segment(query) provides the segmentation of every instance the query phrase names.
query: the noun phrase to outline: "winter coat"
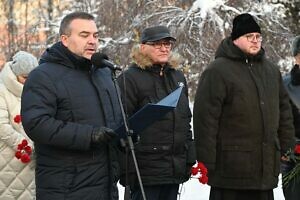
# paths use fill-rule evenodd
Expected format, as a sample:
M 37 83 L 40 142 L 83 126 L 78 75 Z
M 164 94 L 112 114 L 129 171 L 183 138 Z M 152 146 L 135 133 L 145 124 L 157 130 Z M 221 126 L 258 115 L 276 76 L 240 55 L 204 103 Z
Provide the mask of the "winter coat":
M 123 100 L 126 113 L 130 116 L 149 103 L 156 103 L 169 94 L 181 85 L 185 85 L 178 103 L 175 110 L 168 113 L 159 120 L 155 122 L 139 133 L 140 138 L 139 142 L 135 144 L 135 151 L 143 185 L 176 184 L 185 182 L 189 178 L 191 166 L 195 163 L 195 152 L 190 125 L 191 113 L 189 108 L 188 91 L 185 79 L 183 73 L 175 69 L 177 63 L 177 59 L 171 58 L 169 63 L 163 67 L 159 65 L 152 65 L 148 58 L 140 53 L 137 47 L 133 52 L 134 63 L 122 74 L 117 78 L 123 95 Z M 132 187 L 138 187 L 135 169 L 131 157 L 129 153 L 129 185 Z M 123 153 L 121 157 L 121 165 L 122 169 L 120 183 L 126 185 L 125 175 L 126 171 L 126 157 Z
M 296 65 L 292 68 L 291 73 L 284 77 L 284 84 L 289 95 L 291 101 L 293 115 L 294 119 L 295 135 L 300 141 L 300 70 L 298 65 Z
M 0 74 L 0 150 L 0 191 L 0 200 L 30 200 L 35 199 L 34 166 L 34 159 L 32 155 L 30 163 L 23 163 L 15 157 L 16 150 L 18 145 L 23 139 L 27 139 L 31 147 L 33 147 L 31 142 L 23 130 L 22 123 L 13 122 L 16 115 L 20 115 L 21 99 L 21 94 L 23 85 L 17 81 L 17 78 L 10 68 L 11 62 L 7 62 L 2 70 Z
M 268 190 L 277 187 L 281 154 L 294 145 L 294 130 L 292 122 L 292 115 L 288 97 L 283 85 L 281 75 L 277 67 L 265 58 L 263 49 L 255 56 L 250 57 L 245 55 L 238 47 L 233 44 L 231 38 L 226 38 L 221 43 L 216 53 L 216 59 L 209 65 L 200 78 L 195 98 L 193 116 L 194 130 L 197 154 L 197 160 L 203 162 L 208 168 L 209 185 L 216 187 L 232 189 L 243 189 Z
M 118 171 L 117 152 L 115 146 L 105 144 L 91 145 L 91 134 L 97 128 L 104 126 L 114 129 L 120 125 L 121 120 L 121 116 L 118 102 L 110 71 L 108 68 L 97 69 L 92 67 L 90 61 L 84 58 L 76 56 L 59 42 L 58 42 L 44 53 L 37 68 L 31 72 L 24 86 L 22 97 L 22 117 L 24 129 L 29 137 L 34 141 L 37 156 L 36 163 L 36 175 L 37 199 L 64 199 L 77 200 L 81 199 L 98 200 L 118 199 L 118 194 L 116 183 L 118 180 Z
M 300 73 L 299 66 L 295 65 L 287 76 L 284 77 L 284 84 L 289 95 L 292 108 L 293 117 L 293 121 L 295 129 L 295 134 L 297 141 L 298 144 L 300 144 Z M 286 200 L 298 200 L 300 197 L 300 191 L 299 189 L 300 185 L 300 181 L 296 176 L 285 186 L 283 188 L 284 195 Z M 282 161 L 281 170 L 283 176 L 295 167 L 296 163 L 292 160 L 283 162 Z

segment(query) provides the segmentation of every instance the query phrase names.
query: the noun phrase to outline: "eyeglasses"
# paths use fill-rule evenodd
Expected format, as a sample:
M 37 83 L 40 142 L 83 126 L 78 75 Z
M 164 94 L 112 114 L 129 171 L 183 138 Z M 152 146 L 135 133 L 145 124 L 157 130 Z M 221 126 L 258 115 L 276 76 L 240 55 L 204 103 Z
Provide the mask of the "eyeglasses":
M 145 44 L 153 46 L 155 49 L 161 49 L 162 47 L 163 46 L 168 49 L 172 48 L 172 47 L 174 44 L 174 42 L 170 40 L 171 41 L 164 41 L 150 42 L 146 42 Z
M 262 42 L 263 39 L 261 35 L 259 34 L 249 34 L 244 36 L 246 37 L 248 42 L 255 42 L 255 40 L 258 42 Z

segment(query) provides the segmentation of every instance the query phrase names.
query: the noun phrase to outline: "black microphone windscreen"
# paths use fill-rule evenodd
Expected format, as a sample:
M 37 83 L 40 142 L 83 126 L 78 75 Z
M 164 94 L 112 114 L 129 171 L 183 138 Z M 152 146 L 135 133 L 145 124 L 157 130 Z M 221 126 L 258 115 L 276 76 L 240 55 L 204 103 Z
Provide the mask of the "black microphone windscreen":
M 91 57 L 91 61 L 93 65 L 99 67 L 103 65 L 103 60 L 108 60 L 108 56 L 105 54 L 98 52 L 96 53 L 94 53 Z

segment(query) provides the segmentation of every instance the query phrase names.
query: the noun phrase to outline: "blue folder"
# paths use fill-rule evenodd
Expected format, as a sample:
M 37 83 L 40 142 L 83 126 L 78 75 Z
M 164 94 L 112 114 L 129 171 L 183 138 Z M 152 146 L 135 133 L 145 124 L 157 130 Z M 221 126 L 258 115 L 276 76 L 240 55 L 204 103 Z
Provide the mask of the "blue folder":
M 133 134 L 140 134 L 143 130 L 156 121 L 160 119 L 169 112 L 176 108 L 178 102 L 182 91 L 183 86 L 181 86 L 175 90 L 167 96 L 155 104 L 151 103 L 149 103 L 144 106 L 129 118 L 128 121 L 129 129 L 133 130 Z M 119 137 L 124 139 L 128 136 L 127 135 L 124 124 L 115 130 L 115 131 L 119 136 Z

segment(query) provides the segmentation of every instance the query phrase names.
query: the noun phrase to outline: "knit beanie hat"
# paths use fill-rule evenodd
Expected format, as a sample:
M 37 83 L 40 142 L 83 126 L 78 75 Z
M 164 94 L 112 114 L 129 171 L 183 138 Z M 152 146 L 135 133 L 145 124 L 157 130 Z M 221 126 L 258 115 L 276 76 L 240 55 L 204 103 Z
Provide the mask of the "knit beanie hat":
M 247 13 L 243 13 L 245 14 L 241 14 L 235 17 L 233 21 L 233 26 L 231 36 L 232 40 L 234 40 L 245 34 L 250 33 L 256 32 L 261 33 L 261 30 L 259 26 L 251 15 Z
M 23 75 L 28 75 L 32 69 L 34 69 L 37 65 L 38 67 L 38 62 L 36 57 L 29 53 L 24 51 L 19 51 L 13 56 L 12 61 L 11 68 L 14 73 L 16 76 Z
M 293 41 L 292 46 L 292 52 L 293 56 L 295 56 L 300 53 L 300 34 L 298 37 L 297 35 Z

